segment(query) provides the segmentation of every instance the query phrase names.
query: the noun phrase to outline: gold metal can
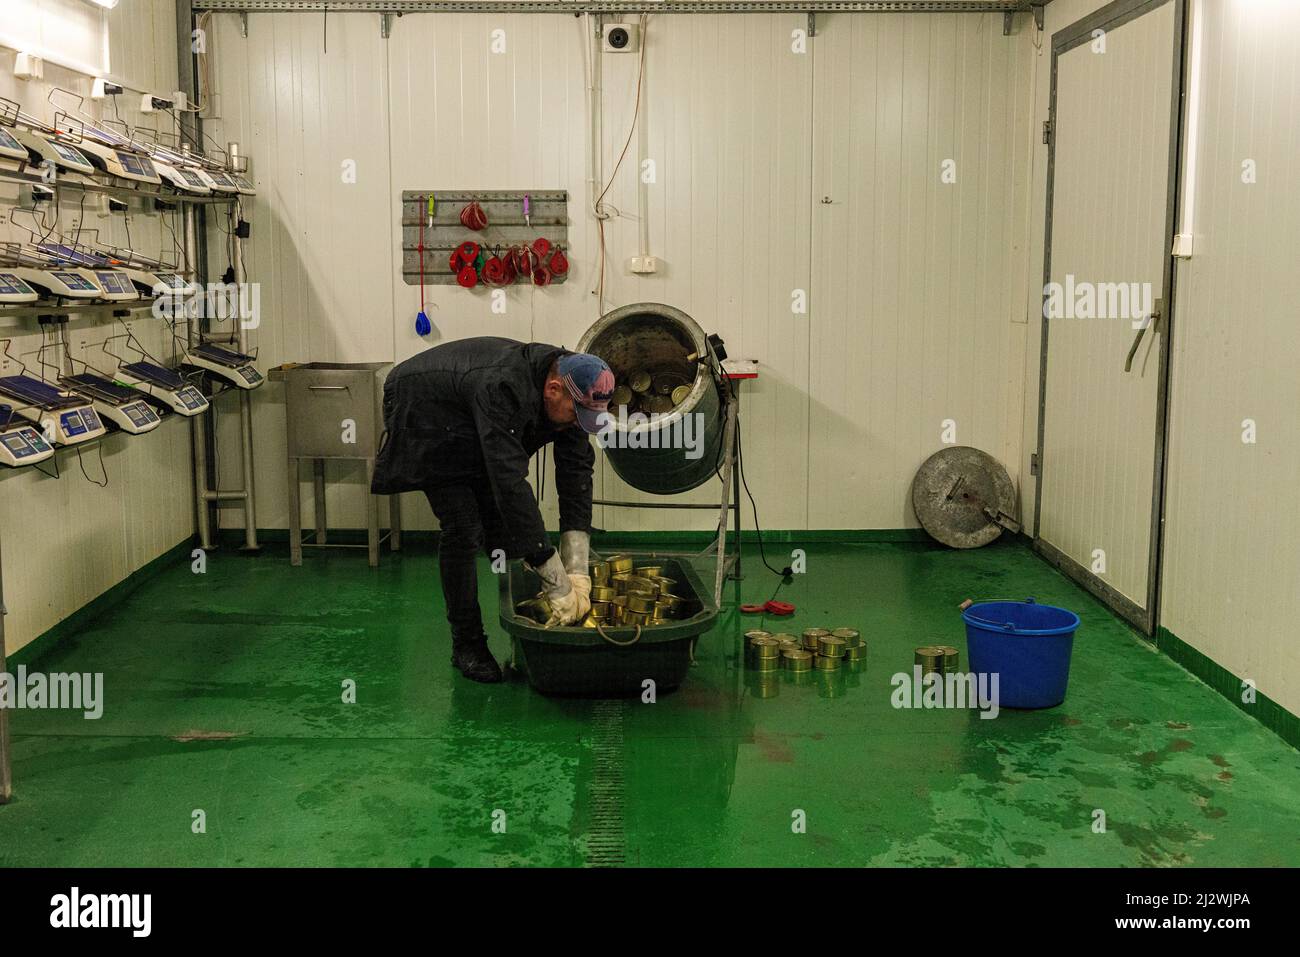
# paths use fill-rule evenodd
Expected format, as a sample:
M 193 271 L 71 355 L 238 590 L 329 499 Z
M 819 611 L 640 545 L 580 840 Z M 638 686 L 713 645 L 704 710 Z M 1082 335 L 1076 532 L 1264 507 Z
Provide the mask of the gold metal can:
M 617 595 L 617 589 L 610 585 L 592 585 L 590 600 L 594 603 L 599 602 L 611 602 Z
M 663 605 L 669 610 L 674 613 L 680 612 L 684 605 L 684 599 L 670 593 L 662 593 L 655 596 L 657 602 Z
M 682 404 L 690 395 L 692 387 L 689 385 L 682 385 L 672 389 L 671 398 L 674 406 Z
M 814 657 L 814 666 L 817 670 L 824 671 L 832 671 L 837 670 L 840 666 L 840 659 L 836 657 L 830 657 L 820 654 Z
M 866 646 L 862 644 L 857 644 L 848 646 L 845 651 L 844 660 L 851 662 L 857 662 L 865 660 L 866 656 Z
M 629 406 L 632 402 L 634 397 L 632 389 L 626 385 L 617 385 L 613 392 L 609 404 L 615 408 Z
M 780 644 L 775 637 L 767 637 L 763 638 L 756 638 L 751 643 L 751 647 L 756 658 L 763 658 L 778 659 L 780 655 Z
M 792 641 L 798 643 L 798 639 L 793 634 L 787 633 L 775 633 L 771 636 L 779 642 Z
M 631 556 L 616 555 L 606 559 L 610 567 L 611 576 L 616 576 L 620 574 L 628 574 L 632 572 L 634 567 L 634 560 Z
M 763 630 L 755 629 L 744 632 L 744 636 L 747 646 L 753 641 L 751 640 L 762 637 L 772 637 L 771 633 Z
M 943 652 L 936 646 L 923 646 L 915 649 L 914 656 L 914 663 L 921 666 L 923 675 L 933 672 L 942 674 Z
M 837 658 L 845 657 L 846 643 L 844 639 L 837 638 L 827 635 L 819 638 L 818 654 L 826 657 Z
M 665 414 L 671 412 L 673 408 L 672 400 L 669 397 L 660 395 L 652 395 L 644 398 L 643 403 L 643 408 L 645 412 L 653 414 Z
M 660 593 L 664 595 L 672 595 L 673 587 L 677 584 L 676 580 L 660 576 L 654 579 L 659 587 Z
M 651 387 L 652 381 L 650 375 L 643 371 L 633 372 L 628 381 L 628 384 L 633 392 L 643 394 L 647 392 Z
M 761 672 L 769 672 L 773 673 L 778 671 L 780 667 L 780 660 L 777 658 L 760 658 L 753 659 L 752 666 L 753 670 Z
M 805 630 L 802 634 L 804 647 L 811 652 L 817 653 L 819 649 L 819 642 L 822 637 L 829 636 L 829 631 L 823 628 L 811 628 Z
M 783 655 L 789 651 L 799 650 L 802 651 L 802 647 L 798 640 L 792 638 L 790 639 L 782 640 L 779 644 Z
M 611 607 L 611 603 L 607 601 L 591 601 L 590 614 L 594 617 L 599 618 L 603 618 L 608 616 Z
M 656 601 L 654 607 L 654 616 L 667 620 L 676 618 L 680 606 L 661 601 Z
M 945 674 L 954 673 L 958 673 L 960 658 L 959 650 L 952 646 L 934 646 L 943 654 L 942 665 L 942 669 Z
M 631 612 L 643 614 L 648 614 L 654 611 L 656 603 L 652 597 L 647 597 L 639 595 L 629 594 L 627 597 L 627 609 Z
M 804 649 L 796 647 L 782 651 L 782 662 L 789 671 L 805 672 L 812 670 L 813 666 L 813 654 Z
M 627 580 L 626 587 L 626 592 L 630 595 L 655 596 L 659 596 L 659 589 L 657 583 L 652 579 L 636 576 L 632 576 Z
M 635 568 L 634 573 L 636 576 L 648 579 L 655 579 L 660 577 L 662 573 L 662 566 L 656 565 L 647 565 Z
M 606 584 L 609 580 L 610 570 L 609 566 L 607 562 L 589 562 L 589 573 L 592 580 L 593 586 Z
M 774 698 L 779 694 L 781 682 L 781 676 L 779 672 L 771 671 L 756 671 L 746 676 L 746 684 L 749 694 L 755 698 L 764 699 Z
M 649 620 L 649 615 L 644 613 L 639 613 L 629 610 L 624 612 L 622 619 L 623 625 L 646 625 Z
M 834 637 L 844 639 L 849 647 L 853 647 L 861 644 L 861 639 L 860 632 L 856 629 L 846 627 L 833 629 L 830 633 Z
M 590 616 L 585 616 L 582 622 L 582 626 L 585 628 L 589 628 L 594 629 L 598 627 L 598 621 L 594 618 Z M 599 624 L 604 624 L 602 620 Z

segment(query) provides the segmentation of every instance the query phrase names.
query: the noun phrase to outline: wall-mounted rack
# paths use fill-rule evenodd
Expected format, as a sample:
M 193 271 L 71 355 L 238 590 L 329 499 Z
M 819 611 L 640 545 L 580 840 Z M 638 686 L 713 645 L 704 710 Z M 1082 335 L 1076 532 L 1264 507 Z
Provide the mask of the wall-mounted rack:
M 401 197 L 400 224 L 402 239 L 402 278 L 407 285 L 419 285 L 421 281 L 420 251 L 422 220 L 424 253 L 423 280 L 426 285 L 455 285 L 456 277 L 449 263 L 450 253 L 466 241 L 471 241 L 490 251 L 533 242 L 542 237 L 554 247 L 569 253 L 568 190 L 462 190 L 404 190 Z M 487 216 L 487 227 L 473 231 L 461 223 L 461 211 L 471 202 L 477 202 Z M 430 218 L 427 212 L 430 195 L 434 202 L 434 215 Z M 567 278 L 567 274 L 555 276 L 551 282 L 560 283 Z M 521 277 L 518 283 L 525 284 L 529 281 Z M 528 212 L 525 216 L 525 197 L 528 203 Z

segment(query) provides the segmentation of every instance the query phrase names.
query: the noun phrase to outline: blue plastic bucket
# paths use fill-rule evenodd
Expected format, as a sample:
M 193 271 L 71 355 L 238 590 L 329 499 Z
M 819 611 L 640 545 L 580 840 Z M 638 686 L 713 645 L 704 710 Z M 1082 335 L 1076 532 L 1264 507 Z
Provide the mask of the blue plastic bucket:
M 966 626 L 970 667 L 977 674 L 998 674 L 998 699 L 1000 706 L 1027 709 L 1046 708 L 1061 704 L 1066 694 L 1074 635 L 1080 620 L 1076 614 L 1065 609 L 1039 604 L 1030 598 L 1024 601 L 986 601 L 970 605 L 961 613 Z

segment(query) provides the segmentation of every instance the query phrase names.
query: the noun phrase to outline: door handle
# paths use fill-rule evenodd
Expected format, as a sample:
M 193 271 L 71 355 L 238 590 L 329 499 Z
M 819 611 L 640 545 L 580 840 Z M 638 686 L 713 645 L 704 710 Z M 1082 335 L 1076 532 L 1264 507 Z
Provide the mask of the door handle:
M 1156 299 L 1151 316 L 1145 318 L 1139 327 L 1138 332 L 1127 355 L 1124 367 L 1125 372 L 1131 372 L 1132 363 L 1143 337 L 1143 336 L 1149 326 L 1152 330 L 1153 337 L 1155 333 L 1155 327 L 1160 320 L 1163 309 L 1163 299 Z

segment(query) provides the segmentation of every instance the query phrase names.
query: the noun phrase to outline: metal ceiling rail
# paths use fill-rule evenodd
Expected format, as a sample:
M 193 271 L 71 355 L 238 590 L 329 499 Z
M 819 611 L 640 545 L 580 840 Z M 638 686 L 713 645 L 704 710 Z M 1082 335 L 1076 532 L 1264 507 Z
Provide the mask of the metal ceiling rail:
M 799 3 L 783 0 L 627 0 L 442 0 L 191 0 L 194 12 L 321 12 L 338 13 L 361 12 L 392 14 L 425 13 L 562 13 L 575 15 L 585 13 L 614 14 L 658 13 L 669 14 L 787 13 L 895 13 L 918 12 L 945 13 L 1003 13 L 1030 12 L 1034 6 L 1040 7 L 1048 0 L 803 0 Z

